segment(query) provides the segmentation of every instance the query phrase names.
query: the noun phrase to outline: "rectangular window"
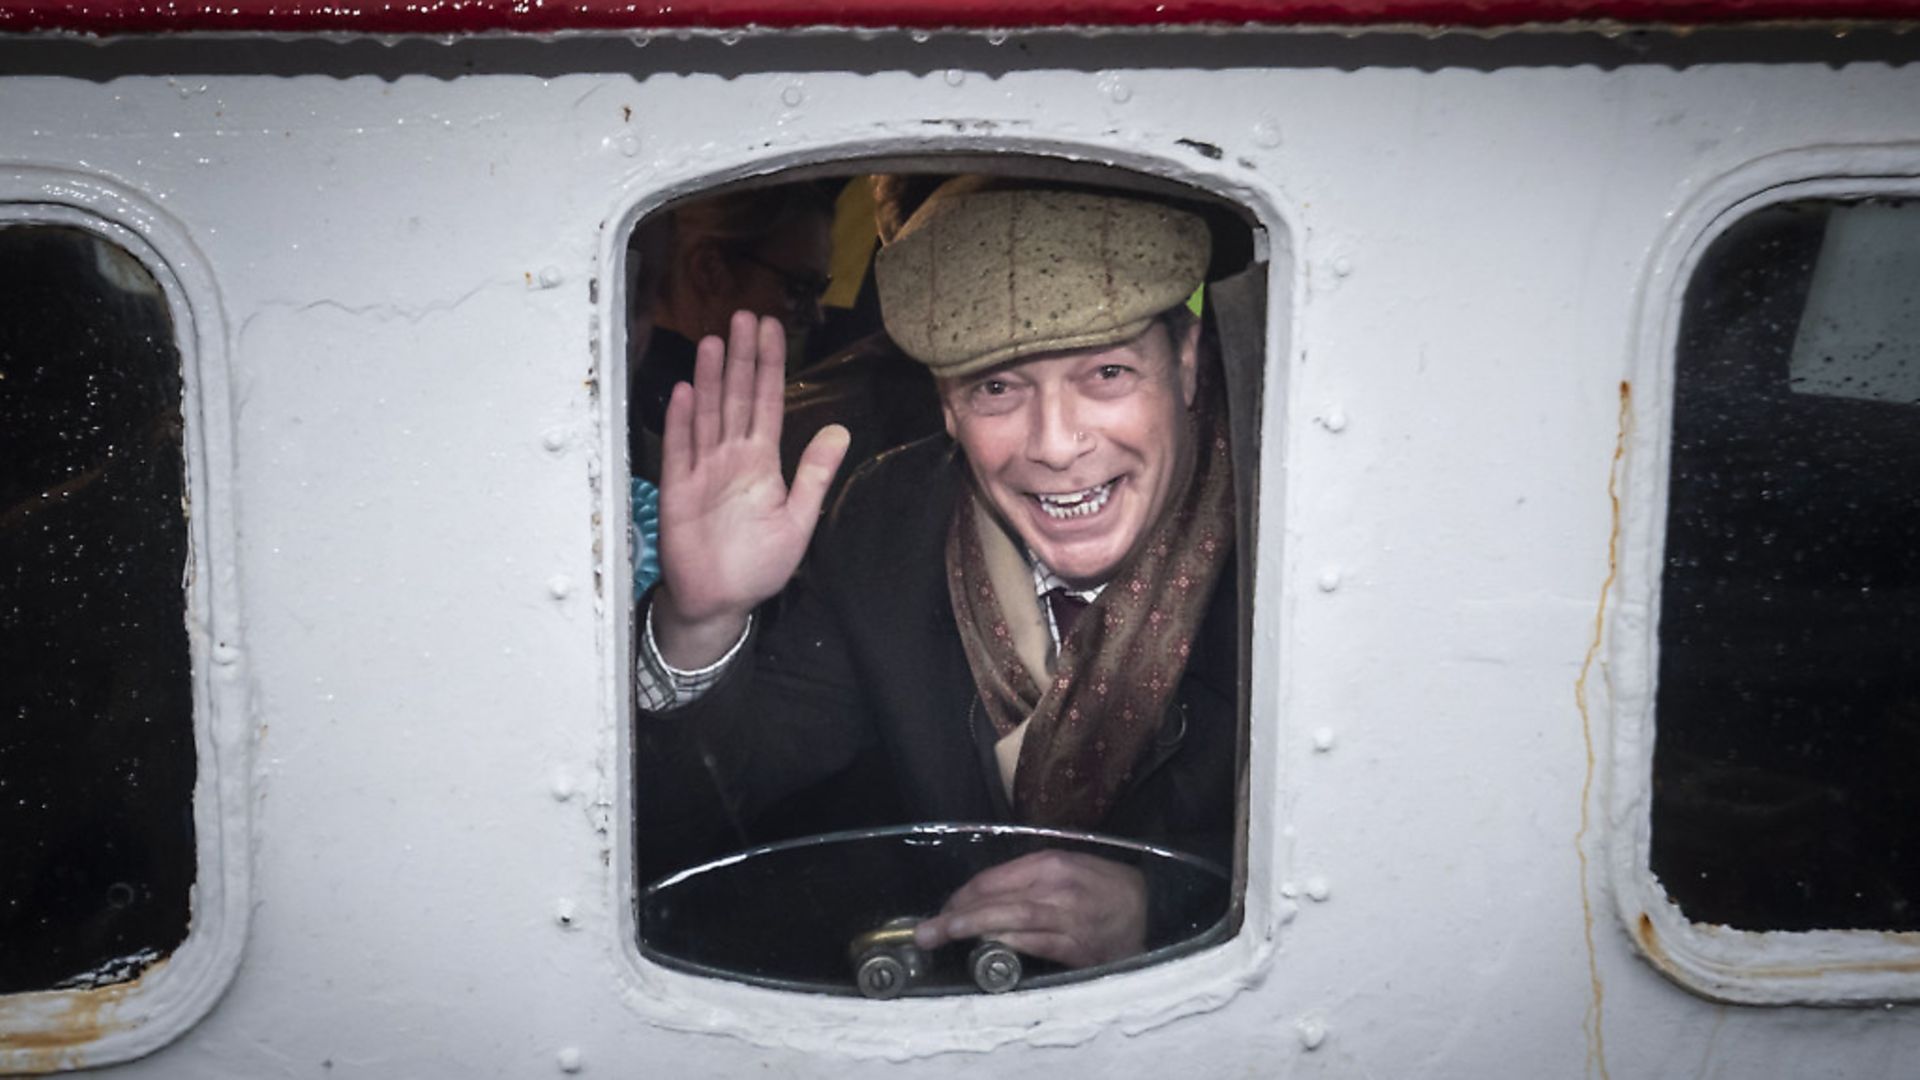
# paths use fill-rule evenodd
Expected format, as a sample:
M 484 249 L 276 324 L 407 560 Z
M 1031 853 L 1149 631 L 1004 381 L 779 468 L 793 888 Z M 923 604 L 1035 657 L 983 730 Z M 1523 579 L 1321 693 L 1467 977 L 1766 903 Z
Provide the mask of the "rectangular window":
M 181 359 L 167 302 L 151 272 L 127 251 L 87 231 L 66 226 L 0 226 L 0 569 L 0 649 L 7 671 L 0 683 L 0 994 L 93 986 L 129 979 L 179 946 L 187 934 L 196 860 L 194 712 L 183 575 L 189 559 L 183 485 Z
M 828 422 L 848 427 L 853 445 L 833 484 L 838 503 L 793 587 L 760 609 L 746 645 L 753 683 L 724 667 L 689 725 L 653 670 L 636 676 L 635 791 L 639 937 L 642 954 L 669 967 L 784 989 L 877 997 L 1039 988 L 1170 959 L 1231 937 L 1240 915 L 1232 868 L 1238 858 L 1247 696 L 1244 657 L 1266 276 L 1246 211 L 1153 177 L 1007 156 L 993 173 L 945 190 L 1042 192 L 1032 213 L 1074 215 L 1075 231 L 1034 215 L 993 231 L 957 227 L 943 243 L 1012 236 L 1014 266 L 973 300 L 1019 308 L 1033 290 L 1082 272 L 1104 304 L 1158 266 L 1157 236 L 1195 237 L 1177 294 L 1155 299 L 1121 341 L 1110 335 L 1081 350 L 1140 348 L 1070 373 L 1050 367 L 1073 343 L 1011 353 L 980 370 L 940 380 L 887 331 L 882 290 L 872 253 L 916 228 L 903 224 L 952 177 L 926 159 L 872 181 L 854 169 L 758 182 L 682 200 L 639 223 L 629 242 L 628 426 L 633 469 L 636 595 L 653 583 L 659 564 L 647 558 L 672 507 L 657 504 L 668 401 L 694 370 L 695 344 L 743 308 L 783 323 L 788 356 L 781 438 L 767 452 L 789 481 L 807 441 Z M 1213 498 L 1169 551 L 1211 557 L 1204 576 L 1181 562 L 1156 580 L 1175 592 L 1204 581 L 1162 679 L 1147 634 L 1116 670 L 1113 692 L 1156 702 L 1123 761 L 1106 762 L 1102 740 L 1057 763 L 1070 783 L 1088 766 L 1112 769 L 1117 796 L 1107 816 L 1079 829 L 1036 828 L 1016 771 L 1036 767 L 983 691 L 948 582 L 976 564 L 948 547 L 960 499 L 980 489 L 982 518 L 1005 534 L 1016 574 L 980 555 L 1000 612 L 1015 604 L 1033 618 L 1038 660 L 1006 647 L 1027 672 L 1056 669 L 1075 624 L 1089 641 L 1124 622 L 1120 590 L 1076 624 L 1040 602 L 1035 566 L 1077 550 L 1057 538 L 1094 529 L 1107 506 L 1127 514 L 1162 484 L 1169 500 Z M 1121 952 L 1078 963 L 1002 949 L 979 934 L 923 954 L 901 933 L 986 870 L 1037 858 L 1063 874 L 1091 873 L 1145 905 L 1140 936 Z M 1023 416 L 1019 401 L 1059 393 L 1080 418 L 1057 459 L 981 473 Z M 1137 537 L 1100 564 L 1102 582 L 1146 561 L 1144 535 L 1164 518 L 1141 512 Z M 1098 706 L 1089 678 L 1085 722 L 1121 730 L 1127 708 Z M 972 287 L 943 261 L 937 299 L 952 303 Z M 1175 601 L 1132 600 L 1142 626 L 1159 627 Z M 1049 468 L 1051 504 L 1018 502 Z M 1226 300 L 1195 292 L 1201 280 L 1235 280 Z M 1098 475 L 1067 460 L 1085 450 L 1101 453 Z M 1027 477 L 1007 499 L 991 500 L 1012 471 Z M 992 320 L 993 333 L 1015 333 L 1010 311 Z M 1080 247 L 1111 272 L 1085 274 Z M 648 649 L 643 596 L 635 648 Z M 981 607 L 982 642 L 996 623 Z
M 1768 206 L 1738 220 L 1707 248 L 1685 293 L 1676 364 L 1653 762 L 1651 869 L 1687 921 L 1748 931 L 1920 930 L 1920 605 L 1920 202 L 1808 199 Z

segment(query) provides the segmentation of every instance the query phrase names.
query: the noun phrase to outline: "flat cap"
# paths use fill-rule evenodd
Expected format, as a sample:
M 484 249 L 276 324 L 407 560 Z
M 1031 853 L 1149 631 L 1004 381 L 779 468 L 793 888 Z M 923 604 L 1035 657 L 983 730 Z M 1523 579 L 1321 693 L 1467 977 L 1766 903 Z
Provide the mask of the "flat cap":
M 1103 346 L 1128 340 L 1145 330 L 1155 316 L 1185 300 L 1202 283 L 1209 258 L 1209 232 L 1200 217 L 1147 199 L 1057 189 L 977 189 L 960 179 L 936 191 L 877 256 L 876 274 L 884 324 L 890 336 L 906 352 L 941 376 L 961 376 L 1038 353 Z

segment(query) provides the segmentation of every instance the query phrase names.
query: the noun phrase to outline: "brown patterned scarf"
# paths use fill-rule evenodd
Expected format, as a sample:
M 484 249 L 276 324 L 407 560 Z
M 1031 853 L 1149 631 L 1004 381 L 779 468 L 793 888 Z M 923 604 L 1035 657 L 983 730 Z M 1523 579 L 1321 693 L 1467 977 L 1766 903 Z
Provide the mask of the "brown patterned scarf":
M 1230 551 L 1234 535 L 1231 469 L 1227 438 L 1212 418 L 1225 414 L 1202 377 L 1200 407 L 1192 411 L 1196 452 L 1190 480 L 1148 538 L 1077 620 L 1048 671 L 1037 670 L 1019 631 L 1042 618 L 1018 542 L 975 495 L 958 500 L 946 549 L 950 593 L 962 642 L 984 706 L 1002 739 L 1026 723 L 1011 794 L 1015 817 L 1024 824 L 1089 829 L 1103 821 L 1158 731 L 1189 659 L 1191 646 Z M 1005 568 L 1013 559 L 1020 570 L 1010 575 Z

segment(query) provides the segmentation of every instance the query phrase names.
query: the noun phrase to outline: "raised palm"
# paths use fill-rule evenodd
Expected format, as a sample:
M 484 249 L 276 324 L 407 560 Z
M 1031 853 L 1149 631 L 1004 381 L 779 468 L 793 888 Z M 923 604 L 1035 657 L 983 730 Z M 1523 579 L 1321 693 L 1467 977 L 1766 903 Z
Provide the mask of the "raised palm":
M 849 443 L 846 429 L 831 425 L 815 436 L 803 453 L 790 491 L 780 472 L 779 445 L 783 414 L 785 335 L 780 322 L 743 311 L 733 314 L 726 343 L 709 336 L 698 345 L 694 382 L 675 387 L 667 410 L 663 444 L 659 537 L 663 586 L 655 601 L 654 626 L 665 658 L 678 667 L 700 667 L 716 659 L 738 636 L 750 611 L 782 589 L 798 567 L 819 518 L 822 501 Z

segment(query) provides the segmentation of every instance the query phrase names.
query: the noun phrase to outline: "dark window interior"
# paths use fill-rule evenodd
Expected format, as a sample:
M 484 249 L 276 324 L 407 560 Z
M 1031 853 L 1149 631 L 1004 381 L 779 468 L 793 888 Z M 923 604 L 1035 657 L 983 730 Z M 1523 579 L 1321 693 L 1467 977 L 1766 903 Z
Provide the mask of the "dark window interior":
M 1804 201 L 1764 209 L 1743 219 L 1711 245 L 1686 293 L 1677 361 L 1671 480 L 1659 633 L 1660 655 L 1653 782 L 1652 870 L 1689 920 L 1750 930 L 1920 929 L 1920 606 L 1920 402 L 1913 391 L 1920 276 L 1920 203 Z
M 90 985 L 126 979 L 185 939 L 195 867 L 192 797 L 196 769 L 183 574 L 188 558 L 181 439 L 181 362 L 166 304 L 151 274 L 126 252 L 87 232 L 61 226 L 0 227 L 0 530 L 0 660 L 6 672 L 0 680 L 0 993 Z

